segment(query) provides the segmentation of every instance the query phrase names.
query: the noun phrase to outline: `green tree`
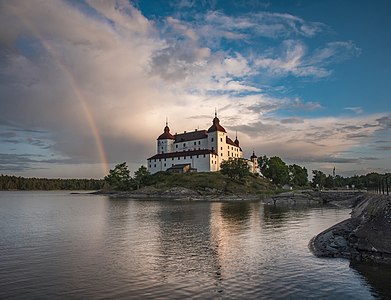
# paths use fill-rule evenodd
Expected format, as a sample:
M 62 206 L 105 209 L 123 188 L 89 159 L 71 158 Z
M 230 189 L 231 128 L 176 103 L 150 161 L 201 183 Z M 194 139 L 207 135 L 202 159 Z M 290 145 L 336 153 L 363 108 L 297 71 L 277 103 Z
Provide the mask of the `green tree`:
M 306 168 L 295 164 L 289 166 L 290 183 L 292 186 L 299 187 L 303 187 L 308 185 L 308 173 Z
M 130 189 L 130 180 L 131 182 L 130 172 L 126 164 L 126 162 L 114 166 L 116 167 L 115 168 L 110 170 L 108 175 L 104 177 L 105 182 L 109 184 L 110 188 L 116 190 L 126 190 Z
M 282 185 L 288 183 L 289 183 L 290 178 L 289 177 L 289 169 L 285 162 L 279 157 L 275 156 L 270 158 L 263 156 L 258 159 L 260 169 L 263 175 L 267 178 L 271 179 L 274 184 Z
M 326 188 L 330 188 L 328 189 L 334 188 L 334 179 L 332 175 L 328 175 L 325 180 L 324 187 Z
M 263 156 L 258 158 L 258 164 L 261 174 L 266 177 L 265 172 L 266 174 L 266 171 L 269 167 L 269 158 L 265 155 Z
M 245 160 L 241 158 L 229 158 L 228 160 L 224 160 L 220 165 L 221 173 L 226 175 L 230 177 L 230 178 L 242 180 L 250 174 L 249 166 Z
M 134 174 L 134 181 L 136 184 L 137 189 L 138 189 L 146 183 L 150 175 L 150 173 L 145 166 L 140 166 L 140 167 Z
M 314 188 L 318 188 L 321 189 L 324 187 L 326 180 L 326 175 L 321 171 L 317 170 L 313 170 L 312 173 L 313 173 L 312 184 Z

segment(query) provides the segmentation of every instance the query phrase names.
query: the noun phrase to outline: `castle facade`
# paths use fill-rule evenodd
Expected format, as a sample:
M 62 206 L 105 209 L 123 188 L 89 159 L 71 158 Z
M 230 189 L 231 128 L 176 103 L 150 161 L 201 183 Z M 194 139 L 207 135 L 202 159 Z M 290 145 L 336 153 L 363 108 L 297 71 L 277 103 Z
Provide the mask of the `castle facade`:
M 221 125 L 216 113 L 212 123 L 208 130 L 198 130 L 172 135 L 167 122 L 163 132 L 157 139 L 157 154 L 147 159 L 147 165 L 148 169 L 151 174 L 161 171 L 186 172 L 212 172 L 219 171 L 221 162 L 230 158 L 243 158 L 243 153 L 237 136 L 234 141 L 228 137 L 226 130 Z M 257 169 L 257 158 L 254 153 L 248 161 L 251 172 L 256 173 Z

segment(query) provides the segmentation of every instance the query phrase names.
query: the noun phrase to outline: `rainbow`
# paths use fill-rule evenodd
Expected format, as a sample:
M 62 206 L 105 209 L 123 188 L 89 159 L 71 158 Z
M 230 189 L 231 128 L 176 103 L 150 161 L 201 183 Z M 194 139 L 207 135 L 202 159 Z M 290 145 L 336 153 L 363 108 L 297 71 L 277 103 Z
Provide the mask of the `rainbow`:
M 26 26 L 40 42 L 45 49 L 50 55 L 54 61 L 65 75 L 68 80 L 69 84 L 77 99 L 80 103 L 94 138 L 95 142 L 101 162 L 102 166 L 102 170 L 104 175 L 108 174 L 109 170 L 109 163 L 107 157 L 106 151 L 97 125 L 92 111 L 75 78 L 71 71 L 61 59 L 61 57 L 54 47 L 45 39 L 30 21 L 25 18 L 22 18 L 15 14 Z

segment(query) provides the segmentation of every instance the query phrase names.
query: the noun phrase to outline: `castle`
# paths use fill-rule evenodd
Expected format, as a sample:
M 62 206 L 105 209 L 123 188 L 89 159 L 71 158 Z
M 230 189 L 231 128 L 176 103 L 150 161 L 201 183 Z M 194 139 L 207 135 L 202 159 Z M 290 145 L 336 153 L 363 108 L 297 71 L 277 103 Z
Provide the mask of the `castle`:
M 147 163 L 148 169 L 151 174 L 161 171 L 168 171 L 180 173 L 187 172 L 212 172 L 219 171 L 221 162 L 230 158 L 243 158 L 243 153 L 237 137 L 234 142 L 228 136 L 226 130 L 221 125 L 216 112 L 211 127 L 207 130 L 198 130 L 172 135 L 167 121 L 163 132 L 157 139 L 157 154 L 147 159 Z M 258 166 L 257 157 L 253 150 L 253 154 L 248 161 L 250 171 L 253 173 L 258 173 Z

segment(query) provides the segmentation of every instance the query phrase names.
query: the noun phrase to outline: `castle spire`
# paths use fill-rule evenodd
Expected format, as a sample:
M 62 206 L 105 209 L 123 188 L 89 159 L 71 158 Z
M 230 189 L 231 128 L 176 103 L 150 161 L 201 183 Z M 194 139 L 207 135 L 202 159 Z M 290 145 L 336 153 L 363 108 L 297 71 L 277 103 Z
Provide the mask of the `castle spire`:
M 215 117 L 217 117 L 217 108 L 215 106 Z
M 237 129 L 236 131 L 236 135 L 235 142 L 234 140 L 235 145 L 239 147 L 239 141 L 237 135 Z

